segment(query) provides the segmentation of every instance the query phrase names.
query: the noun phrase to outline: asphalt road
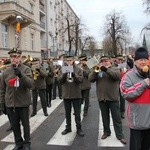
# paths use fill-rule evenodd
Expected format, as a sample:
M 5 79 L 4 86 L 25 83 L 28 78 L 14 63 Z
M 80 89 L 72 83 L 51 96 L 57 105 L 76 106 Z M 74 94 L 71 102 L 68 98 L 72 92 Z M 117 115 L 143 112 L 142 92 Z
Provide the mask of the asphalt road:
M 63 104 L 63 101 L 57 98 L 57 99 L 52 101 L 52 107 L 48 109 L 49 116 L 47 117 L 44 116 L 40 106 L 40 101 L 38 104 L 38 110 L 39 110 L 36 116 L 31 118 L 30 117 L 31 131 L 31 149 L 34 150 L 128 150 L 129 142 L 129 128 L 128 128 L 126 119 L 122 120 L 123 125 L 123 129 L 127 143 L 125 146 L 123 145 L 116 139 L 114 131 L 112 121 L 111 123 L 111 127 L 112 135 L 108 138 L 104 140 L 100 139 L 103 130 L 102 127 L 101 117 L 97 100 L 95 90 L 95 84 L 92 84 L 92 88 L 90 94 L 90 104 L 88 116 L 87 116 L 83 118 L 82 116 L 82 128 L 85 134 L 85 136 L 83 137 L 79 137 L 76 133 L 76 127 L 74 121 L 74 116 L 72 112 L 72 132 L 66 135 L 61 135 L 61 133 L 65 128 L 65 116 Z M 10 150 L 14 147 L 14 143 L 13 134 L 10 132 L 6 132 L 7 127 L 8 129 L 9 123 L 7 117 L 8 116 L 2 115 L 0 117 L 0 150 Z M 83 112 L 82 110 L 81 117 Z

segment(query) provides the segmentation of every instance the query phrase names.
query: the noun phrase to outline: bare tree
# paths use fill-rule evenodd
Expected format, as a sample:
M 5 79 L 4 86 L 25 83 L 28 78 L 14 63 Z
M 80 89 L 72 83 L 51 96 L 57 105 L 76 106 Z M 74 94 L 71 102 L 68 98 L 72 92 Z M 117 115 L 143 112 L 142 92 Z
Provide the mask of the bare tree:
M 111 49 L 112 55 L 117 55 L 120 47 L 123 47 L 123 45 L 120 45 L 127 41 L 129 34 L 129 30 L 126 24 L 125 17 L 120 13 L 115 11 L 115 10 L 110 13 L 111 14 L 106 15 L 106 20 L 104 26 L 104 35 L 107 37 L 109 37 L 111 44 L 112 48 Z
M 150 0 L 143 0 L 143 5 L 146 6 L 145 11 L 145 13 L 150 14 Z

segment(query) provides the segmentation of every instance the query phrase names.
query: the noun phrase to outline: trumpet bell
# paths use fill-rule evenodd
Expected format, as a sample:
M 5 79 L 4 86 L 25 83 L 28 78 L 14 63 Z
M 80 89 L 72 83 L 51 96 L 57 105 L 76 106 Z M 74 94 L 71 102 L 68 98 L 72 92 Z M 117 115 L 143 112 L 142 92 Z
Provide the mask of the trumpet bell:
M 100 67 L 99 66 L 95 66 L 94 69 L 94 70 L 96 73 L 100 72 Z

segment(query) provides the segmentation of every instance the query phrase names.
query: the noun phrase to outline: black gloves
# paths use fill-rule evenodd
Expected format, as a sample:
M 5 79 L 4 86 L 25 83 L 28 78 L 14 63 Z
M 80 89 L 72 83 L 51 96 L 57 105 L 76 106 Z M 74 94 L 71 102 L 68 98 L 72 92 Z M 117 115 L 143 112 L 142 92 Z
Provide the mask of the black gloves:
M 38 68 L 36 68 L 36 71 L 40 72 L 40 69 Z
M 63 73 L 63 77 L 65 77 L 66 78 L 68 73 Z
M 75 73 L 74 72 L 71 73 L 73 78 L 74 76 L 75 78 Z
M 108 69 L 104 66 L 101 66 L 100 70 L 101 68 L 101 72 L 102 71 L 106 72 L 107 70 Z
M 20 78 L 22 77 L 22 74 L 20 70 L 18 70 L 20 69 L 15 67 L 14 70 L 14 74 Z

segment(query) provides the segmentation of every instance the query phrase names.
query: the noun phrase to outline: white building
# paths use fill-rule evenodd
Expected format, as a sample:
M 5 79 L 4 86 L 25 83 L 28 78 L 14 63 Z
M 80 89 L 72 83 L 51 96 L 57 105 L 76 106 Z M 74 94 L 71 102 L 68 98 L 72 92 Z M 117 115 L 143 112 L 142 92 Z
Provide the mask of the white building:
M 8 51 L 12 48 L 17 46 L 23 51 L 23 55 L 30 55 L 33 57 L 41 57 L 41 51 L 43 57 L 49 57 L 53 56 L 56 57 L 60 54 L 62 54 L 69 49 L 67 25 L 67 20 L 69 20 L 70 27 L 74 23 L 79 19 L 75 13 L 69 5 L 66 0 L 0 0 L 0 53 L 0 57 L 8 57 Z M 19 44 L 16 39 L 17 36 L 16 32 L 17 16 L 21 16 L 23 18 L 21 21 L 21 29 L 20 33 Z M 75 45 L 73 45 L 71 49 L 75 50 Z M 71 29 L 71 35 L 75 34 Z

